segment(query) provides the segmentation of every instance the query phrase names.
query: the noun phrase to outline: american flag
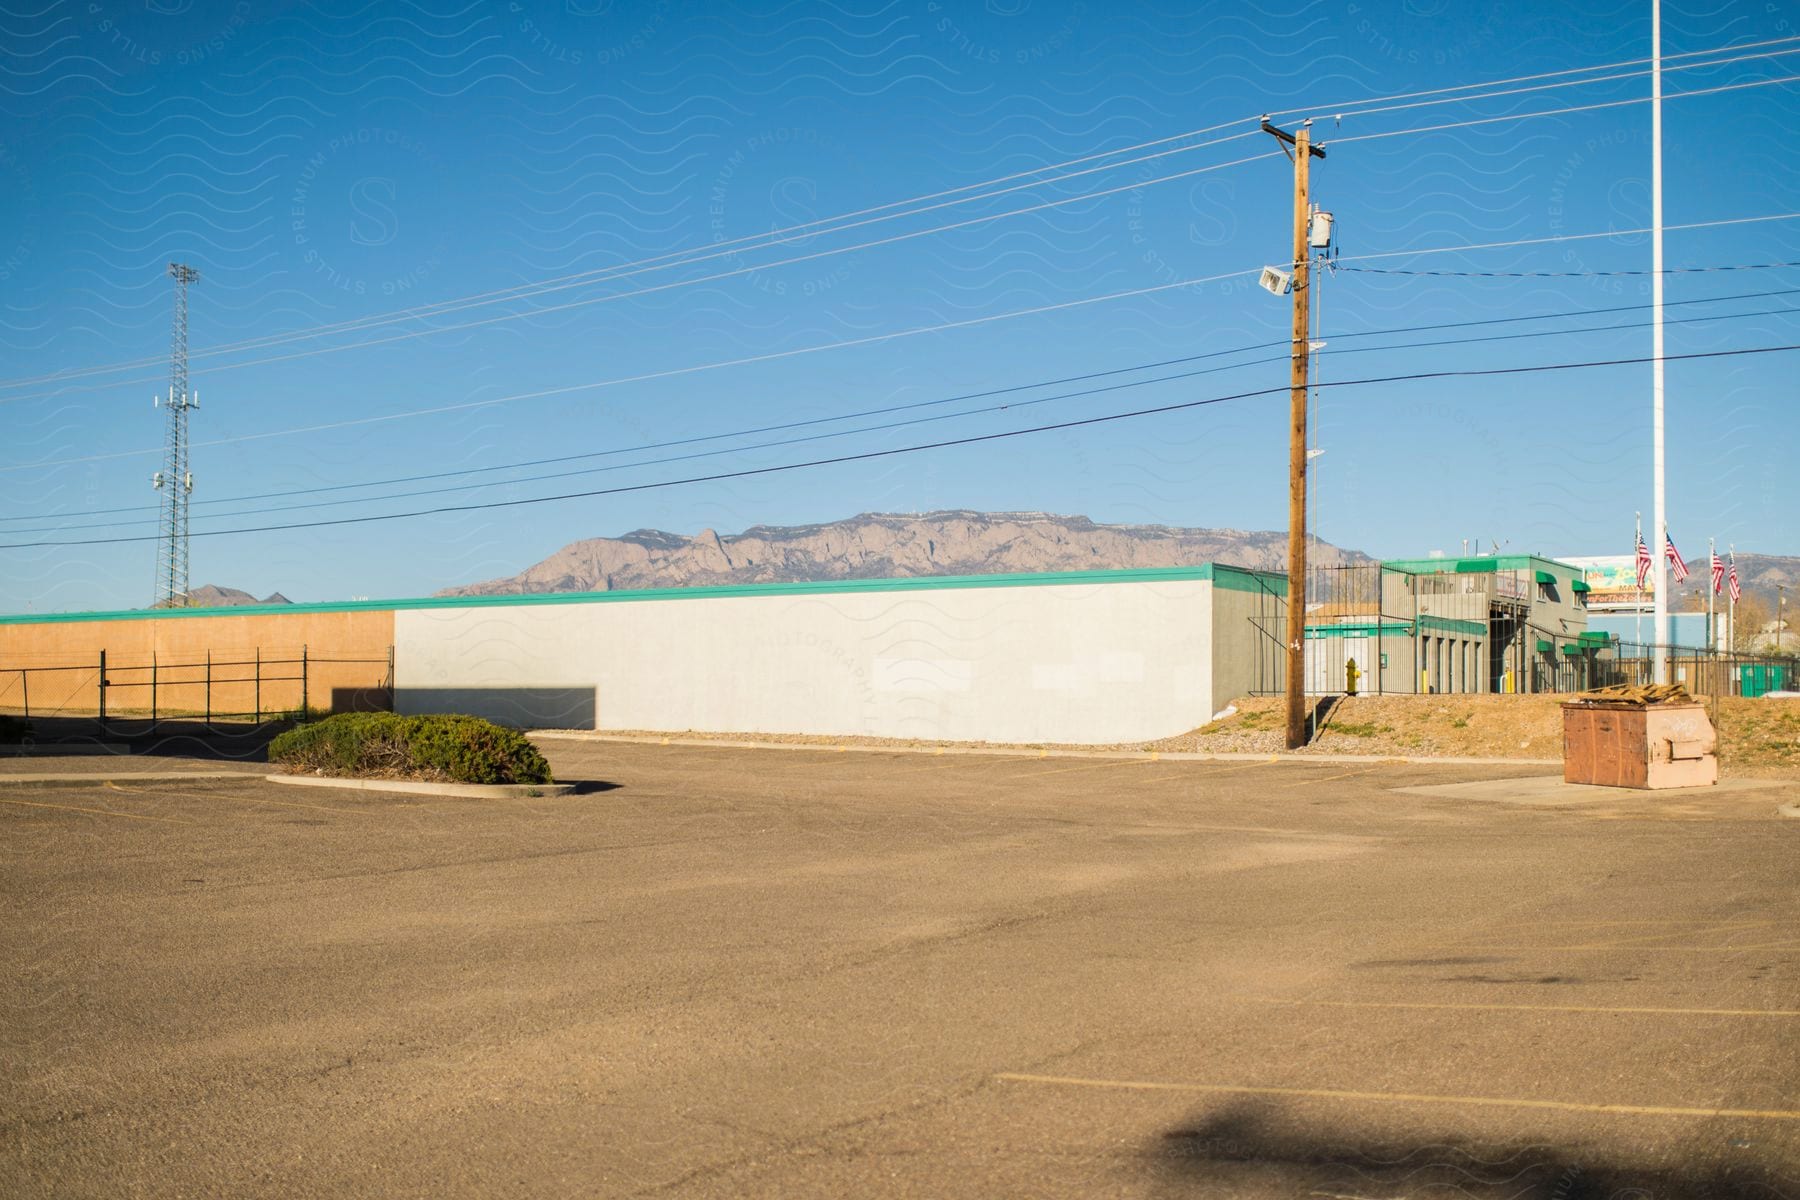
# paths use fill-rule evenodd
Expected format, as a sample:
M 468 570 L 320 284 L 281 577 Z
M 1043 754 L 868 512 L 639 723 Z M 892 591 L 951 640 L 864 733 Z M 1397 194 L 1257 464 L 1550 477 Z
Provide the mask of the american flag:
M 1636 560 L 1637 584 L 1639 592 L 1644 589 L 1649 572 L 1653 564 L 1653 559 L 1642 536 L 1640 528 L 1637 537 Z
M 1738 574 L 1735 565 L 1735 559 L 1734 554 L 1729 567 L 1728 581 L 1729 593 L 1731 600 L 1734 604 L 1741 599 L 1741 591 Z
M 1688 576 L 1689 572 L 1685 562 L 1672 539 L 1665 530 L 1665 552 L 1674 577 L 1674 582 L 1679 584 L 1685 581 Z
M 1711 552 L 1710 575 L 1712 594 L 1717 595 L 1722 592 L 1725 576 L 1725 564 L 1715 551 Z

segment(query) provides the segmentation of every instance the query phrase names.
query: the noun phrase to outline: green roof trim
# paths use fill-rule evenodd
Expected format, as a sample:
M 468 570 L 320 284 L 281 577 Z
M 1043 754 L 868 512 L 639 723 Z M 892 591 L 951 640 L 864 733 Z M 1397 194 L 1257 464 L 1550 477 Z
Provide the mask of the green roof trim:
M 1306 637 L 1310 639 L 1338 637 L 1378 636 L 1411 636 L 1416 632 L 1414 623 L 1407 621 L 1370 620 L 1311 624 L 1306 627 Z M 1425 615 L 1418 619 L 1417 630 L 1457 634 L 1470 637 L 1486 636 L 1488 627 L 1480 622 Z
M 1434 558 L 1382 560 L 1383 568 L 1414 574 L 1444 573 L 1467 574 L 1492 573 L 1503 570 L 1537 570 L 1559 568 L 1566 573 L 1579 574 L 1579 570 L 1572 565 L 1537 555 L 1503 555 L 1462 558 Z
M 1420 628 L 1428 631 L 1454 633 L 1470 636 L 1485 636 L 1488 632 L 1488 627 L 1484 622 L 1427 615 L 1419 617 Z
M 1211 563 L 1180 567 L 978 575 L 859 579 L 810 582 L 462 597 L 441 597 L 269 605 L 263 604 L 206 608 L 182 608 L 2 615 L 0 624 L 22 624 L 356 612 L 374 612 L 564 604 L 636 602 L 658 600 L 686 600 L 1048 586 L 1205 581 L 1228 590 L 1286 595 L 1286 575 Z
M 1307 639 L 1320 639 L 1393 635 L 1406 636 L 1413 631 L 1408 622 L 1388 622 L 1366 621 L 1335 624 L 1307 625 L 1305 633 Z

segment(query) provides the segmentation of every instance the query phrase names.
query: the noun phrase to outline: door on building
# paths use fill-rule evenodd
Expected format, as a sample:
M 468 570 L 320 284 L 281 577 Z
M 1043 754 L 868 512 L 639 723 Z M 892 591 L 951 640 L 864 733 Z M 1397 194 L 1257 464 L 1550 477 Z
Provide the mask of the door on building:
M 1346 689 L 1348 663 L 1353 659 L 1362 675 L 1358 685 L 1359 692 L 1372 690 L 1372 679 L 1376 678 L 1379 668 L 1375 664 L 1375 641 L 1367 635 L 1344 637 L 1333 636 L 1309 638 L 1306 643 L 1306 691 L 1311 694 L 1342 694 Z

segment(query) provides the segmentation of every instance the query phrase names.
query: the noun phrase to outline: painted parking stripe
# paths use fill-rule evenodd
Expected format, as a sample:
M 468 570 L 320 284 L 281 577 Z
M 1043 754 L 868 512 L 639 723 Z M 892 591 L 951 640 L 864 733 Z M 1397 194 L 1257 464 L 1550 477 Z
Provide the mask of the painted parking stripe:
M 1279 758 L 1272 756 L 1265 760 L 1237 766 L 1213 768 L 1210 763 L 1194 764 L 1208 767 L 1205 771 L 1179 772 L 1145 781 L 1153 783 L 1180 781 L 1202 784 L 1222 775 L 1263 768 L 1282 763 Z
M 1800 1111 L 1589 1103 L 1535 1099 L 1217 1084 L 1097 1079 L 1002 1072 L 992 1078 L 1004 1082 L 1114 1090 L 1257 1096 L 1468 1107 L 1494 1107 L 1626 1115 L 1703 1118 L 1724 1117 L 1800 1122 Z
M 78 806 L 29 801 L 0 797 L 0 803 L 37 808 L 52 809 L 130 819 L 165 823 L 194 824 L 194 822 L 173 818 L 151 816 L 118 811 L 97 809 Z
M 1128 766 L 1156 765 L 1159 761 L 1155 756 L 1137 759 L 1127 759 L 1085 764 L 1079 766 L 1022 772 L 1008 777 L 1016 779 L 1031 779 L 1065 773 L 1099 770 Z
M 1298 1005 L 1348 1008 L 1483 1011 L 1560 1012 L 1602 1014 L 1694 1015 L 1793 1018 L 1800 1017 L 1800 1009 L 1746 1009 L 1677 1007 L 1523 1004 L 1456 1002 L 1370 1001 L 1241 997 L 1243 1001 L 1275 1005 Z

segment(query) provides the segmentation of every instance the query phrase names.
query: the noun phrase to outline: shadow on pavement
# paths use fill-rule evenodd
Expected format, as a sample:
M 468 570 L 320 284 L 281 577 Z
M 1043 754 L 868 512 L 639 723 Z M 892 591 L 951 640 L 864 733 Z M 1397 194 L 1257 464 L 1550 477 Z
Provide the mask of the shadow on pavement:
M 43 746 L 66 752 L 86 747 L 99 752 L 123 753 L 140 756 L 247 762 L 266 762 L 268 742 L 294 725 L 291 721 L 236 722 L 183 719 L 111 718 L 103 722 L 93 717 L 46 717 L 34 715 L 30 720 L 31 731 L 20 747 L 9 746 L 8 750 Z
M 1688 1200 L 1795 1196 L 1800 1175 L 1783 1176 L 1755 1161 L 1754 1129 L 1741 1141 L 1712 1124 L 1711 1156 L 1685 1155 L 1679 1147 L 1668 1151 L 1678 1164 L 1617 1161 L 1595 1146 L 1568 1146 L 1448 1135 L 1435 1141 L 1383 1139 L 1319 1128 L 1294 1113 L 1269 1104 L 1242 1104 L 1166 1131 L 1151 1150 L 1158 1182 L 1167 1196 L 1203 1196 L 1249 1184 L 1281 1194 L 1350 1196 L 1437 1195 L 1514 1200 Z

